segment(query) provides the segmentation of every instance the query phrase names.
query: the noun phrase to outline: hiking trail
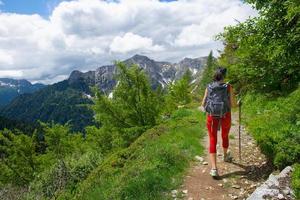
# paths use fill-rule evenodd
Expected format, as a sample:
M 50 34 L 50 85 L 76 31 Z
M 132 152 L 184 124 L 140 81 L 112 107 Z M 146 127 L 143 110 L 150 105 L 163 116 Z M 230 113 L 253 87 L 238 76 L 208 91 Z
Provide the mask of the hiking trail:
M 238 146 L 239 142 L 238 133 L 238 113 L 234 112 L 232 115 L 232 124 L 229 136 L 229 143 L 230 141 L 229 149 L 233 157 L 233 163 L 225 163 L 222 159 L 222 142 L 221 135 L 218 131 L 217 160 L 217 165 L 220 177 L 218 180 L 214 180 L 209 174 L 211 168 L 207 150 L 208 146 L 208 135 L 206 135 L 203 141 L 204 153 L 203 157 L 197 156 L 196 161 L 192 162 L 190 167 L 186 174 L 182 185 L 176 190 L 171 191 L 174 199 L 199 200 L 215 200 L 246 199 L 260 184 L 266 180 L 272 171 L 272 167 L 267 161 L 266 157 L 261 153 L 253 138 L 247 134 L 243 126 L 241 128 L 242 161 L 239 160 L 239 151 Z

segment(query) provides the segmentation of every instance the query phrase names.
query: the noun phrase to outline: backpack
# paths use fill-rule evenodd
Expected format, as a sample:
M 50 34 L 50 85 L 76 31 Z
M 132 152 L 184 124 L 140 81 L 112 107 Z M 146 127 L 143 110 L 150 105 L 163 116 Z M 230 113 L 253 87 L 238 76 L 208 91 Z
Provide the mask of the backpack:
M 228 89 L 229 85 L 225 83 L 211 82 L 207 87 L 207 96 L 205 106 L 205 111 L 211 115 L 219 118 L 223 117 L 225 113 L 230 111 L 230 96 L 229 91 Z

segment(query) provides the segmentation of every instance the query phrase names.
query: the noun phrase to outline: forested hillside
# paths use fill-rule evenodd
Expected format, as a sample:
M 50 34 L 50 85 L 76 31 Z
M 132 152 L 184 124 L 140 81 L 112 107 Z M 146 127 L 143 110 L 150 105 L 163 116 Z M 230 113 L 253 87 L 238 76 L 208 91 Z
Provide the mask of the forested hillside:
M 16 97 L 22 94 L 27 93 L 32 93 L 39 90 L 40 89 L 41 89 L 46 86 L 40 83 L 31 84 L 29 81 L 23 79 L 19 80 L 8 78 L 0 78 L 0 107 L 2 107 L 8 104 Z

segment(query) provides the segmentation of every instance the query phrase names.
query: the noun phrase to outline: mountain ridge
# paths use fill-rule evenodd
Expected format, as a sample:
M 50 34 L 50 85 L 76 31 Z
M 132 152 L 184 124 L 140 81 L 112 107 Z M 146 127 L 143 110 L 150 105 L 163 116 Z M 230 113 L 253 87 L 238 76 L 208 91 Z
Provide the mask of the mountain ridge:
M 22 94 L 28 93 L 32 93 L 39 90 L 46 86 L 46 85 L 39 83 L 32 84 L 32 83 L 25 79 L 20 79 L 4 78 L 0 78 L 0 107 L 4 106 L 8 104 L 16 97 Z
M 38 120 L 45 122 L 53 121 L 61 124 L 70 123 L 74 131 L 82 131 L 85 126 L 94 124 L 93 114 L 89 107 L 93 102 L 90 98 L 92 94 L 90 87 L 95 86 L 102 90 L 105 94 L 109 95 L 112 91 L 116 83 L 114 78 L 117 72 L 117 68 L 116 65 L 104 65 L 93 70 L 85 72 L 77 70 L 72 71 L 68 79 L 50 85 L 32 94 L 24 94 L 17 97 L 9 104 L 0 110 L 0 115 L 9 119 L 31 122 L 35 122 Z M 138 54 L 123 61 L 126 65 L 136 64 L 143 69 L 150 79 L 151 87 L 154 89 L 161 85 L 163 89 L 169 84 L 180 78 L 184 74 L 186 70 L 191 70 L 193 79 L 196 79 L 206 62 L 206 57 L 196 58 L 197 59 L 186 58 L 180 62 L 175 63 L 156 61 L 145 56 L 139 55 Z
M 177 63 L 173 63 L 165 61 L 156 61 L 146 56 L 138 54 L 135 55 L 123 61 L 126 65 L 136 64 L 144 70 L 150 79 L 152 88 L 156 88 L 160 85 L 164 88 L 170 83 L 181 78 L 184 73 L 189 69 L 192 73 L 192 78 L 195 79 L 199 74 L 206 63 L 207 56 L 203 57 L 193 58 L 185 58 Z M 72 71 L 68 79 L 70 83 L 75 83 L 77 78 L 80 82 L 84 79 L 86 84 L 90 86 L 94 84 L 98 86 L 104 93 L 109 93 L 115 85 L 114 76 L 117 71 L 116 67 L 113 63 L 112 65 L 104 65 L 99 67 L 94 70 L 86 72 L 81 72 L 77 70 Z M 94 78 L 91 76 L 95 76 Z

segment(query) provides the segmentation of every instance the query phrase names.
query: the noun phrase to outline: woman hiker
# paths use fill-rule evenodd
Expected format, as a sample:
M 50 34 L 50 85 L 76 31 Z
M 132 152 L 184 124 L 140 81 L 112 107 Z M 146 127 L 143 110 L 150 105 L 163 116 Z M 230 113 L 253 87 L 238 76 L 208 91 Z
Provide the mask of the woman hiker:
M 211 167 L 210 175 L 214 178 L 219 177 L 218 172 L 216 160 L 216 154 L 217 136 L 218 128 L 221 127 L 222 142 L 223 152 L 223 160 L 226 162 L 231 162 L 232 158 L 228 150 L 229 144 L 229 137 L 228 137 L 231 125 L 231 108 L 233 104 L 233 93 L 231 84 L 224 83 L 224 79 L 226 74 L 226 68 L 218 67 L 213 77 L 213 82 L 207 85 L 201 107 L 201 110 L 207 113 L 207 118 L 206 123 L 208 131 L 209 137 L 209 148 Z

